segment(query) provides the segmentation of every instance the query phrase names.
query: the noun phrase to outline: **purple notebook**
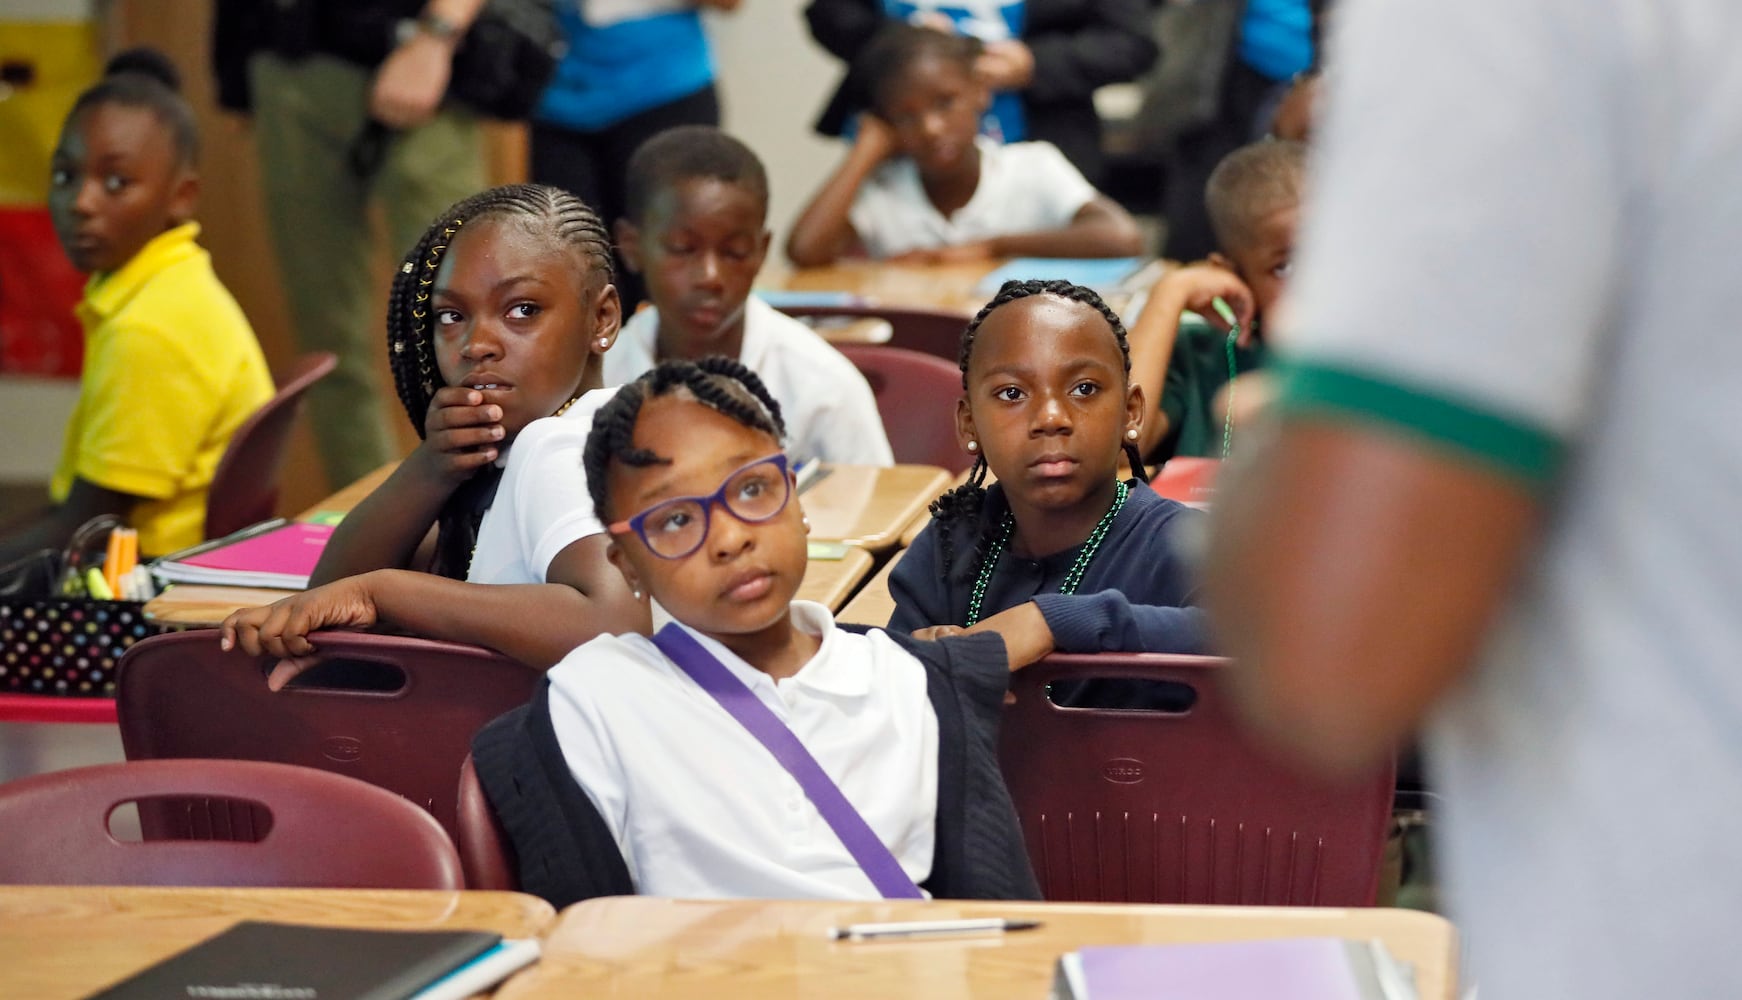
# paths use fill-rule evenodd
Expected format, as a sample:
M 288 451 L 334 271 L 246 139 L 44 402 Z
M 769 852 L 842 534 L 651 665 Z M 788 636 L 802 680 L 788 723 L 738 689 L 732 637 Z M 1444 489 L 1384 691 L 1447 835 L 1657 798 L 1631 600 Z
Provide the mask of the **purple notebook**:
M 1298 938 L 1204 944 L 1086 947 L 1062 958 L 1054 996 L 1066 1000 L 1134 1000 L 1138 998 L 1190 998 L 1194 1000 L 1366 1000 L 1387 997 L 1375 978 L 1370 944 L 1335 938 Z

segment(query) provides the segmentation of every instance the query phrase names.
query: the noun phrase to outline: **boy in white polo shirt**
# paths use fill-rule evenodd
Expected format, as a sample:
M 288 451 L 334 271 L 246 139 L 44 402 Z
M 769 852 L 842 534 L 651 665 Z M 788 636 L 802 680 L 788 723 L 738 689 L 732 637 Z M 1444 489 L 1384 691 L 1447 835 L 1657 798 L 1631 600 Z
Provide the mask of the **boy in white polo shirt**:
M 737 359 L 759 375 L 773 393 L 792 432 L 791 453 L 794 460 L 886 466 L 895 461 L 870 386 L 856 367 L 811 329 L 749 294 L 771 239 L 766 227 L 768 191 L 765 169 L 752 150 L 717 128 L 685 125 L 659 134 L 638 148 L 628 165 L 626 216 L 615 224 L 620 252 L 629 269 L 641 275 L 654 308 L 644 308 L 624 324 L 616 344 L 604 361 L 604 383 L 615 386 L 635 379 L 662 360 L 723 356 Z
M 847 157 L 822 187 L 794 225 L 787 243 L 788 256 L 799 266 L 821 266 L 853 253 L 918 262 L 964 261 L 1016 256 L 1091 258 L 1133 256 L 1144 250 L 1135 221 L 1117 204 L 1099 193 L 1054 145 L 1040 141 L 1002 145 L 978 135 L 979 122 L 992 97 L 973 72 L 979 41 L 894 21 L 879 32 L 854 62 L 850 84 L 862 89 L 873 111 L 860 116 L 857 135 Z

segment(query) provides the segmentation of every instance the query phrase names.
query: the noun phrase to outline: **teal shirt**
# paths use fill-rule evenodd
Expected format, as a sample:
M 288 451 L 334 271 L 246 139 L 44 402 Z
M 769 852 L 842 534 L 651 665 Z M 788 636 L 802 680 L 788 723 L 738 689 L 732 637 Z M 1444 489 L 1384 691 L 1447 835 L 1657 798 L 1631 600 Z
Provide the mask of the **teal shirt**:
M 1230 379 L 1225 335 L 1191 315 L 1181 321 L 1165 378 L 1159 410 L 1169 419 L 1169 431 L 1150 459 L 1158 462 L 1174 456 L 1221 458 L 1226 414 L 1211 412 L 1216 395 Z M 1264 365 L 1268 349 L 1256 341 L 1249 348 L 1235 348 L 1235 371 L 1241 374 Z

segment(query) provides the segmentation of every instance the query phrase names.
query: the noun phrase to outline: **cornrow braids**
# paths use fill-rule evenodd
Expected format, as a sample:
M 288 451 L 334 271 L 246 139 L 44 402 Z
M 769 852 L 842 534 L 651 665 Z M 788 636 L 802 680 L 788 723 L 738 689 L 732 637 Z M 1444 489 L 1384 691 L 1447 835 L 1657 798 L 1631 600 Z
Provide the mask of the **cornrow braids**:
M 433 296 L 435 280 L 447 250 L 464 225 L 494 219 L 518 219 L 542 231 L 550 240 L 581 253 L 590 273 L 598 273 L 607 284 L 614 278 L 612 249 L 608 231 L 599 216 L 579 198 L 559 188 L 533 184 L 513 184 L 489 189 L 456 203 L 440 215 L 407 254 L 392 280 L 386 322 L 388 357 L 398 396 L 420 438 L 425 436 L 425 418 L 435 394 L 445 383 L 437 362 Z M 443 576 L 465 577 L 483 513 L 492 500 L 502 470 L 491 464 L 478 472 L 445 502 L 439 517 L 435 571 Z
M 613 460 L 634 468 L 671 463 L 671 459 L 633 445 L 633 432 L 645 401 L 686 390 L 696 401 L 752 429 L 767 433 L 782 442 L 786 433 L 780 407 L 756 373 L 735 359 L 713 355 L 694 361 L 667 360 L 623 387 L 597 411 L 583 451 L 583 467 L 593 504 L 602 519 L 608 519 L 606 477 L 609 465 Z
M 1121 319 L 1094 290 L 1068 281 L 1030 279 L 1005 281 L 993 299 L 980 309 L 963 332 L 958 359 L 964 393 L 968 391 L 968 371 L 979 328 L 994 311 L 1012 302 L 1037 295 L 1050 295 L 1087 305 L 1096 310 L 1108 324 L 1121 351 L 1124 375 L 1129 378 L 1131 366 L 1128 334 Z M 983 559 L 992 540 L 992 532 L 980 522 L 987 491 L 984 484 L 989 470 L 983 452 L 977 454 L 967 480 L 960 486 L 939 496 L 929 507 L 933 520 L 939 523 L 939 540 L 944 574 L 950 573 L 954 557 L 954 534 L 959 526 L 974 535 L 976 556 Z M 1140 452 L 1132 441 L 1122 441 L 1122 449 L 1136 478 L 1148 483 Z

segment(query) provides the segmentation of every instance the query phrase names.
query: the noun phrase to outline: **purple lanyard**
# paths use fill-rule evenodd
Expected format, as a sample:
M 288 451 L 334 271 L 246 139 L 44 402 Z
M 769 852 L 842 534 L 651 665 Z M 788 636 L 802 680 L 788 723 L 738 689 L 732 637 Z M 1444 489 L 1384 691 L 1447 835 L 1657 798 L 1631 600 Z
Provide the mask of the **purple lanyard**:
M 681 627 L 672 622 L 652 637 L 658 648 L 766 748 L 801 787 L 820 814 L 884 898 L 925 898 L 891 853 L 790 729 L 736 676 Z

